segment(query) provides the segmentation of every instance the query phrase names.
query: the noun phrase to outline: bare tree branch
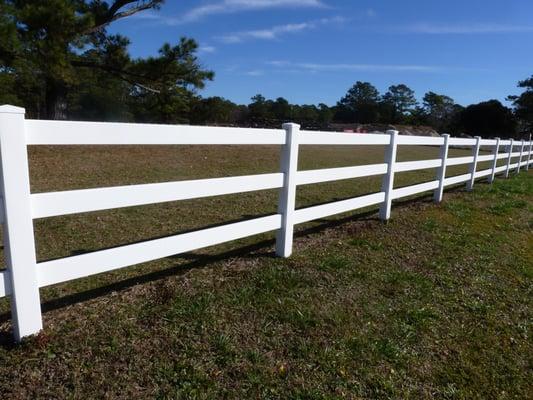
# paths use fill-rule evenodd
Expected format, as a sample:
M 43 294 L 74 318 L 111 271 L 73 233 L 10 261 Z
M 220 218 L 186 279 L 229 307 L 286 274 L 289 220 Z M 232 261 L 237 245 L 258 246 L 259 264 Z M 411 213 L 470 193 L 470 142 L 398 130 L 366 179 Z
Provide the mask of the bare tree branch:
M 86 31 L 85 34 L 90 34 L 100 30 L 115 21 L 135 14 L 139 12 L 157 7 L 164 0 L 151 0 L 147 1 L 131 0 L 116 0 L 111 6 L 105 16 L 99 20 L 96 21 L 95 25 Z M 137 4 L 120 12 L 123 8 L 133 3 Z

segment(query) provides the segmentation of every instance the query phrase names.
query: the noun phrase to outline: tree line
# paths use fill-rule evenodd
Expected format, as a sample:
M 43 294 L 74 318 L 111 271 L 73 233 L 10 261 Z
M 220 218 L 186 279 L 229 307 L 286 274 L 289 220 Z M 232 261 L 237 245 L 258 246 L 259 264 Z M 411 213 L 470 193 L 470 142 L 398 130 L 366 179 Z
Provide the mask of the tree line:
M 214 72 L 203 68 L 197 56 L 198 44 L 191 38 L 182 38 L 175 44 L 164 43 L 155 57 L 134 58 L 128 53 L 129 38 L 111 34 L 106 30 L 114 22 L 144 11 L 161 7 L 163 0 L 89 0 L 0 0 L 0 102 L 23 106 L 31 118 L 233 125 L 238 126 L 279 127 L 282 122 L 294 121 L 310 129 L 327 129 L 334 123 L 428 125 L 441 132 L 507 137 L 533 130 L 533 76 L 518 83 L 524 93 L 508 98 L 513 108 L 508 108 L 495 99 L 464 107 L 446 95 L 429 92 L 418 103 L 414 91 L 404 84 L 393 85 L 382 95 L 371 83 L 357 81 L 335 105 L 290 104 L 285 98 L 267 99 L 258 93 L 249 104 L 237 104 L 220 97 L 203 97 L 198 94 L 206 82 L 214 79 Z
M 464 107 L 455 103 L 453 99 L 447 96 L 431 92 L 425 94 L 420 105 L 416 99 L 414 91 L 404 84 L 392 85 L 385 94 L 381 95 L 371 83 L 358 81 L 353 85 L 335 106 L 330 107 L 322 103 L 318 105 L 304 105 L 290 104 L 283 96 L 271 101 L 259 94 L 253 97 L 248 105 L 239 105 L 220 97 L 198 98 L 193 104 L 189 120 L 196 124 L 221 124 L 242 126 L 279 127 L 281 123 L 288 121 L 296 122 L 308 129 L 328 129 L 332 123 L 347 124 L 396 124 L 420 126 L 429 126 L 440 132 L 447 132 L 455 134 L 464 133 L 472 135 L 510 137 L 517 136 L 521 129 L 526 130 L 525 124 L 521 125 L 520 119 L 514 111 L 495 99 Z

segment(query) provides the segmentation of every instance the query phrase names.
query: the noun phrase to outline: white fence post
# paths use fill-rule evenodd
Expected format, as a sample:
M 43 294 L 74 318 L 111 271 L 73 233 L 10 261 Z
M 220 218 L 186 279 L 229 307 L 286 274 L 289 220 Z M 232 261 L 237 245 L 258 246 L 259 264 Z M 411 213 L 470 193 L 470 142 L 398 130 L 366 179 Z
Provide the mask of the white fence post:
M 448 156 L 449 144 L 449 140 L 450 134 L 443 134 L 444 142 L 440 149 L 440 153 L 441 165 L 437 171 L 437 180 L 439 180 L 439 184 L 438 188 L 434 192 L 434 202 L 439 203 L 442 201 L 443 196 L 444 184 L 446 173 L 446 165 Z
M 531 141 L 531 134 L 529 134 L 529 150 L 527 154 L 527 158 L 526 171 L 529 171 L 529 165 L 531 162 L 531 148 L 533 147 Z
M 30 197 L 29 171 L 25 133 L 25 109 L 6 105 L 0 107 L 0 145 L 4 202 L 4 237 L 6 260 L 12 290 L 11 301 L 12 316 L 15 340 L 19 341 L 24 337 L 39 332 L 42 328 L 41 308 L 36 263 L 36 257 Z
M 523 156 L 523 154 L 525 142 L 526 141 L 522 140 L 521 144 L 519 160 L 518 161 L 516 169 L 516 173 L 517 175 L 520 171 L 521 164 Z
M 381 191 L 385 193 L 385 197 L 384 201 L 380 207 L 379 215 L 380 219 L 385 221 L 391 218 L 392 194 L 394 183 L 395 168 L 397 149 L 397 140 L 399 132 L 395 130 L 390 130 L 386 133 L 390 135 L 390 143 L 387 149 L 385 157 L 385 161 L 388 165 L 386 176 L 384 175 L 382 183 Z
M 499 150 L 500 142 L 500 138 L 496 138 L 496 143 L 493 151 L 494 157 L 494 158 L 492 166 L 492 170 L 491 174 L 488 179 L 488 182 L 492 184 L 495 178 L 495 172 L 497 165 Z
M 508 178 L 509 176 L 511 162 L 513 149 L 514 145 L 513 142 L 514 142 L 512 138 L 511 137 L 510 142 L 508 149 L 508 153 L 507 163 L 506 167 L 505 178 Z
M 476 136 L 475 139 L 476 139 L 476 143 L 473 149 L 473 161 L 471 165 L 470 164 L 469 173 L 471 174 L 471 178 L 470 179 L 467 183 L 467 190 L 469 191 L 473 190 L 474 183 L 475 181 L 475 177 L 477 166 L 477 162 L 479 154 L 481 136 Z
M 286 131 L 286 144 L 282 147 L 281 162 L 281 170 L 284 174 L 284 183 L 280 193 L 278 207 L 278 211 L 282 216 L 282 225 L 276 236 L 276 255 L 283 257 L 289 257 L 292 252 L 296 190 L 296 178 L 298 159 L 299 146 L 298 141 L 300 125 L 292 123 L 285 123 L 282 128 Z

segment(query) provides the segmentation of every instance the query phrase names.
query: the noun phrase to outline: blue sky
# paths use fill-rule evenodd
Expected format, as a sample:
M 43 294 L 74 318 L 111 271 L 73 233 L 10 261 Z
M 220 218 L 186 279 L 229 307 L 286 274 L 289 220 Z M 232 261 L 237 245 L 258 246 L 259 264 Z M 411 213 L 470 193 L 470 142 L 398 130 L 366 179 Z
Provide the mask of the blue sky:
M 133 56 L 145 56 L 155 54 L 163 42 L 177 43 L 181 36 L 193 37 L 200 43 L 199 59 L 204 67 L 216 72 L 215 80 L 200 92 L 203 96 L 222 96 L 238 103 L 248 103 L 251 96 L 260 93 L 269 98 L 284 97 L 294 103 L 334 105 L 353 83 L 359 80 L 372 82 L 383 94 L 391 84 L 404 83 L 415 90 L 419 99 L 429 90 L 448 95 L 464 105 L 494 98 L 504 102 L 506 95 L 520 92 L 516 87 L 518 81 L 533 75 L 533 1 L 529 0 L 351 0 L 167 0 L 160 10 L 142 13 L 114 24 L 110 31 L 128 36 L 132 42 L 130 49 Z

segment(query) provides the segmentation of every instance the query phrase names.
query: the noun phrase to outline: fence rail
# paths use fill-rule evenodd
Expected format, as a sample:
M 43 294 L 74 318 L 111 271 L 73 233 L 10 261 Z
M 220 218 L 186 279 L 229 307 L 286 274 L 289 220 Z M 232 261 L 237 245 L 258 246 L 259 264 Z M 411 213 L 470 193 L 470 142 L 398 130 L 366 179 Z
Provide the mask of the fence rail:
M 282 129 L 258 129 L 179 126 L 144 124 L 25 120 L 23 109 L 11 106 L 0 106 L 1 193 L 0 221 L 3 225 L 7 269 L 0 272 L 0 297 L 11 295 L 14 334 L 17 341 L 42 329 L 39 288 L 262 233 L 276 230 L 276 254 L 287 258 L 292 252 L 293 228 L 298 224 L 374 205 L 380 205 L 380 219 L 390 219 L 392 201 L 432 190 L 435 202 L 441 202 L 444 187 L 466 182 L 469 190 L 473 188 L 475 179 L 485 177 L 492 183 L 496 174 L 518 173 L 523 166 L 527 170 L 533 161 L 531 136 L 529 141 L 471 138 L 400 136 L 396 130 L 383 134 L 357 134 L 303 131 L 295 124 L 285 124 Z M 41 193 L 30 194 L 27 145 L 282 145 L 280 172 L 254 175 Z M 276 214 L 201 230 L 39 263 L 36 259 L 33 226 L 34 219 L 101 210 L 272 189 L 281 190 Z M 299 147 L 305 145 L 374 145 L 387 146 L 384 163 L 337 168 L 297 171 Z M 297 186 L 347 179 L 382 175 L 381 191 L 363 196 L 299 209 L 294 209 Z M 396 162 L 397 146 L 439 146 L 440 158 L 428 160 Z M 436 169 L 435 180 L 399 188 L 394 187 L 394 173 L 420 170 Z M 448 149 L 453 146 L 472 148 L 472 156 L 448 158 Z M 469 173 L 446 178 L 446 168 L 455 165 L 468 165 Z M 478 163 L 491 161 L 491 168 L 478 171 Z M 481 146 L 492 148 L 492 155 L 479 155 Z M 505 165 L 497 166 L 498 160 L 505 160 Z

